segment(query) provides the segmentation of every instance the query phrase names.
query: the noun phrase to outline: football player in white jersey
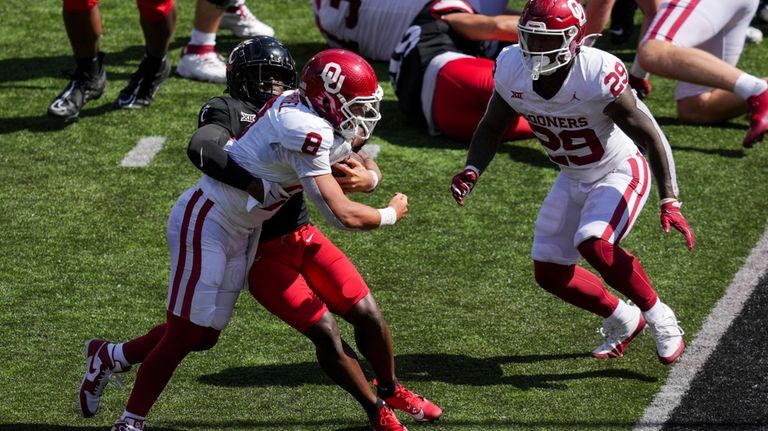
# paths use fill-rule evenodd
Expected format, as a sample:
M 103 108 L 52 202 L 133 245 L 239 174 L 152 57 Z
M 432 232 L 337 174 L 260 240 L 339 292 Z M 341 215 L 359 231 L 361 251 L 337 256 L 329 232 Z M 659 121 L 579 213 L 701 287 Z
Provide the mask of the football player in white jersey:
M 666 232 L 672 226 L 684 235 L 689 249 L 694 245 L 693 233 L 680 210 L 673 158 L 666 139 L 648 110 L 628 86 L 627 72 L 622 62 L 611 54 L 581 45 L 583 40 L 584 12 L 577 0 L 531 0 L 526 5 L 519 23 L 520 44 L 505 48 L 497 59 L 494 94 L 471 142 L 465 169 L 454 177 L 451 188 L 455 200 L 461 205 L 495 154 L 508 121 L 519 114 L 526 118 L 552 161 L 560 167 L 560 174 L 542 205 L 536 222 L 532 252 L 536 280 L 541 287 L 564 300 L 604 318 L 602 330 L 606 340 L 592 352 L 593 357 L 604 358 L 622 356 L 629 342 L 648 325 L 655 340 L 659 359 L 664 365 L 676 361 L 684 349 L 683 333 L 672 310 L 659 299 L 638 259 L 618 244 L 628 234 L 649 194 L 652 173 L 658 183 L 662 227 Z M 582 257 L 596 269 L 606 283 L 633 301 L 631 305 L 609 292 L 597 276 L 577 264 Z M 636 144 L 646 152 L 650 162 L 640 153 Z
M 216 344 L 220 332 L 228 324 L 236 300 L 246 281 L 247 270 L 252 262 L 262 223 L 274 214 L 292 194 L 304 189 L 322 213 L 340 228 L 365 230 L 395 223 L 407 213 L 407 196 L 397 193 L 387 207 L 379 210 L 348 200 L 332 176 L 331 163 L 348 157 L 352 144 L 368 138 L 380 117 L 378 109 L 381 93 L 374 71 L 361 57 L 348 51 L 326 50 L 317 54 L 305 64 L 298 90 L 289 90 L 271 99 L 259 113 L 244 135 L 227 145 L 230 156 L 252 175 L 262 178 L 261 201 L 254 198 L 250 193 L 205 176 L 178 199 L 169 217 L 167 234 L 172 263 L 167 308 L 167 324 L 153 328 L 145 337 L 160 337 L 143 359 L 126 409 L 113 427 L 112 431 L 142 431 L 147 414 L 180 363 L 191 351 L 206 350 Z M 89 372 L 102 373 L 105 380 L 110 372 L 122 372 L 126 363 L 122 345 L 102 343 L 89 343 Z M 106 380 L 97 383 L 96 399 Z M 103 363 L 111 363 L 112 367 L 104 374 Z M 93 409 L 82 413 L 92 415 L 98 406 L 97 402 Z M 284 85 L 275 86 L 275 93 L 282 91 Z
M 329 0 L 312 0 L 312 6 L 318 28 L 330 47 L 345 48 L 356 52 L 370 60 L 389 61 L 395 47 L 420 10 L 433 0 L 363 0 L 351 1 Z M 507 0 L 467 0 L 479 14 L 498 15 L 505 11 Z

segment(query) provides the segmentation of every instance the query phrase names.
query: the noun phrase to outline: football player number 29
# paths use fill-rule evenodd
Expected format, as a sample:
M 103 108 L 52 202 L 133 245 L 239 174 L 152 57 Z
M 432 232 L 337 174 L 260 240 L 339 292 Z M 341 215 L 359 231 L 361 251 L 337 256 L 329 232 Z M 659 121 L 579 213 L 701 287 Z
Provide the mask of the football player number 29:
M 530 124 L 532 130 L 537 136 L 542 144 L 548 149 L 552 151 L 557 151 L 561 148 L 568 152 L 581 150 L 581 155 L 570 154 L 557 156 L 549 155 L 550 159 L 554 162 L 565 166 L 572 165 L 582 166 L 593 163 L 601 159 L 604 154 L 604 149 L 596 133 L 591 129 L 563 130 L 557 134 L 550 130 L 538 125 Z M 589 150 L 588 154 L 584 149 Z
M 321 145 L 322 141 L 322 136 L 318 133 L 314 132 L 310 132 L 306 135 L 304 143 L 301 148 L 302 152 L 307 153 L 312 155 L 316 155 Z

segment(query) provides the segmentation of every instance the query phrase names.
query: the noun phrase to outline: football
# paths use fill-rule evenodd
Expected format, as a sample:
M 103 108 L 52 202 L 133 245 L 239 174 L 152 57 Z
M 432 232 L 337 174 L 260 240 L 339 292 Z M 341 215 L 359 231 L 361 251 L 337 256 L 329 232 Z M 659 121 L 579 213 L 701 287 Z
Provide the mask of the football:
M 337 163 L 341 164 L 345 164 L 350 165 L 346 162 L 350 159 L 354 159 L 362 164 L 364 161 L 362 157 L 358 153 L 353 152 L 344 160 Z M 332 175 L 335 177 L 342 177 L 346 174 L 337 168 L 335 163 L 332 167 Z

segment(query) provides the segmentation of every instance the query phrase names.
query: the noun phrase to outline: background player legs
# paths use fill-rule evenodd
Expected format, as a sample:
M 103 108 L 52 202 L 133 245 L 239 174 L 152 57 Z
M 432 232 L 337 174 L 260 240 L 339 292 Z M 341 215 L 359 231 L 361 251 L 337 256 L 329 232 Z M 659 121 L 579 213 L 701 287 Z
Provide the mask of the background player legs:
M 94 59 L 98 53 L 99 45 L 99 40 L 102 33 L 102 19 L 99 7 L 95 6 L 89 10 L 84 12 L 73 12 L 63 11 L 63 19 L 67 33 L 73 52 L 75 59 L 86 58 Z
M 192 33 L 189 42 L 185 48 L 177 68 L 177 73 L 184 78 L 221 83 L 226 82 L 226 65 L 215 50 L 216 44 L 216 35 L 224 15 L 224 10 L 207 0 L 197 0 L 195 7 L 195 14 Z

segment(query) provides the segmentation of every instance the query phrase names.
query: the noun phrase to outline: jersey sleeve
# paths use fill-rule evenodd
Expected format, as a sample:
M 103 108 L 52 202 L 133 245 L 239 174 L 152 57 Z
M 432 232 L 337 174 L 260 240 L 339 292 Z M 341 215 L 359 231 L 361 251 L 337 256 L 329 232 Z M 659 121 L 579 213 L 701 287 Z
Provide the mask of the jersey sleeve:
M 334 144 L 334 137 L 333 130 L 329 123 L 317 116 L 299 111 L 293 111 L 281 116 L 280 123 L 282 129 L 280 134 L 282 138 L 280 143 L 291 155 L 290 162 L 298 177 L 302 178 L 323 175 L 331 172 L 330 151 Z
M 198 118 L 198 128 L 208 124 L 216 124 L 228 130 L 231 130 L 229 106 L 223 98 L 219 97 L 213 97 L 201 109 Z
M 467 2 L 463 0 L 434 0 L 429 7 L 429 12 L 433 17 L 438 18 L 453 13 L 467 13 L 474 14 L 475 12 L 471 5 Z
M 612 54 L 595 49 L 588 48 L 594 55 L 590 55 L 587 72 L 588 74 L 586 82 L 593 82 L 596 88 L 592 94 L 600 101 L 607 105 L 617 99 L 628 87 L 628 72 L 623 62 Z

